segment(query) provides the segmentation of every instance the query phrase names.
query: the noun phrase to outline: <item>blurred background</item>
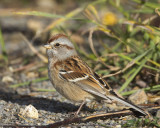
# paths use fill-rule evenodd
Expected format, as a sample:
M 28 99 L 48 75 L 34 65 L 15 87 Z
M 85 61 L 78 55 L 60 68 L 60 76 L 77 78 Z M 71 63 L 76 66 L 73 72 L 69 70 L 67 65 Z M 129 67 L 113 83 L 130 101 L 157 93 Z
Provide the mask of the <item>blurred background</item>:
M 22 118 L 18 119 L 15 115 L 19 114 L 20 109 L 31 103 L 33 105 L 34 100 L 29 102 L 21 98 L 25 95 L 33 97 L 44 97 L 48 99 L 56 97 L 58 101 L 64 101 L 68 104 L 68 101 L 58 96 L 48 79 L 47 60 L 46 52 L 43 46 L 52 35 L 59 33 L 66 34 L 73 42 L 80 56 L 91 66 L 93 70 L 99 74 L 121 95 L 136 104 L 144 104 L 151 103 L 160 105 L 160 23 L 160 0 L 149 1 L 149 0 L 84 0 L 15 0 L 1 0 L 0 3 L 0 91 L 1 95 L 0 96 L 4 103 L 2 103 L 5 107 L 10 101 L 13 106 L 17 106 L 16 110 L 14 110 L 12 118 L 20 123 L 26 123 Z M 48 101 L 52 107 L 44 110 L 45 106 L 36 103 L 36 108 L 42 109 L 41 116 L 55 107 Z M 155 114 L 156 121 L 152 126 L 158 126 L 157 117 L 160 116 L 160 111 L 158 115 Z M 8 118 L 10 114 L 8 111 L 8 115 L 1 112 L 1 117 Z M 139 119 L 135 127 L 148 124 L 145 122 L 139 124 Z M 56 112 L 51 110 L 50 114 L 54 114 Z M 1 123 L 5 122 L 8 123 L 4 118 Z M 35 120 L 31 123 L 38 124 Z M 67 108 L 61 108 L 64 112 Z M 41 121 L 40 118 L 38 121 L 42 122 L 43 116 Z M 47 102 L 45 98 L 43 102 Z M 47 121 L 43 124 L 48 124 Z

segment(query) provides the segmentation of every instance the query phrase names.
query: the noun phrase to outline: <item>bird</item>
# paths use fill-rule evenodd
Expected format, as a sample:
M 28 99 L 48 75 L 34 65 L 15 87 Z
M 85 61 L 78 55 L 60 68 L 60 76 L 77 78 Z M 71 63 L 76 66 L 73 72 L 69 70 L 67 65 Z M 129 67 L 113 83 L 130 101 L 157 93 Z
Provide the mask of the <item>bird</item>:
M 101 100 L 105 100 L 109 102 L 116 101 L 117 101 L 139 112 L 144 115 L 148 115 L 148 112 L 137 106 L 118 96 L 108 83 L 89 67 L 87 63 L 81 59 L 81 58 L 76 51 L 76 50 L 73 44 L 67 35 L 63 34 L 57 34 L 52 36 L 44 46 L 46 49 L 46 53 L 48 57 L 48 72 L 49 78 L 52 84 L 56 90 L 57 91 L 68 100 L 81 103 L 81 104 L 75 115 L 79 115 L 78 114 L 83 106 L 86 102 L 94 100 L 98 101 Z

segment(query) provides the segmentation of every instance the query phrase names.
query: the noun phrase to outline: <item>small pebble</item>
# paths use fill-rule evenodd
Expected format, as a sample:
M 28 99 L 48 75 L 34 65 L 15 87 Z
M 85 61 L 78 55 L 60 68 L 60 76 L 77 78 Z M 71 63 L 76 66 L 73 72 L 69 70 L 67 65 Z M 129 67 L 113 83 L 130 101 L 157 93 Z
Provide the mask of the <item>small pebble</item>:
M 10 76 L 5 76 L 2 78 L 2 82 L 7 83 L 13 82 L 15 80 Z
M 121 125 L 116 125 L 116 128 L 121 128 Z
M 148 100 L 148 98 L 144 90 L 138 90 L 138 91 L 130 96 L 129 95 L 129 100 L 135 104 L 142 104 L 147 102 Z
M 20 113 L 23 117 L 24 116 L 31 118 L 38 119 L 39 115 L 38 117 L 38 111 L 34 106 L 30 105 L 28 105 L 25 109 L 20 111 Z
M 0 105 L 4 105 L 8 103 L 7 102 L 3 100 L 0 100 Z
M 97 120 L 98 123 L 103 123 L 103 120 L 99 120 L 101 119 Z
M 156 116 L 158 118 L 160 118 L 160 110 L 158 110 Z
M 146 82 L 142 81 L 143 80 L 140 80 L 136 81 L 136 84 L 143 88 L 147 86 Z

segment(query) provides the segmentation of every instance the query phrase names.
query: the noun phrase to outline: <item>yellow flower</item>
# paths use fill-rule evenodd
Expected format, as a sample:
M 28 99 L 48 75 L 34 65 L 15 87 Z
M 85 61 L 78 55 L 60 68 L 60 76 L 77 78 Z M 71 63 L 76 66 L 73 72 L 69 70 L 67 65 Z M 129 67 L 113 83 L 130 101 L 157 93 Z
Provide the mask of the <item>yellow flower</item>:
M 106 12 L 102 19 L 102 23 L 105 25 L 110 25 L 111 26 L 116 24 L 117 22 L 117 18 L 115 14 L 111 12 L 107 12 L 107 14 Z

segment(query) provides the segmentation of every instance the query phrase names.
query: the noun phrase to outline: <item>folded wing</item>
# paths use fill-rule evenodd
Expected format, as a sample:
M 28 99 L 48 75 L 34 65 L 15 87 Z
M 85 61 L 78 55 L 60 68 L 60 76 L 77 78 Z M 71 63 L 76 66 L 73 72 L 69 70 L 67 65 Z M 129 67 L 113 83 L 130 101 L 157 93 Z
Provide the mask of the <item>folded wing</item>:
M 97 79 L 98 75 L 97 76 L 93 76 L 95 75 L 80 72 L 72 71 L 61 70 L 59 73 L 59 76 L 60 78 L 69 82 L 71 82 L 78 86 L 84 90 L 94 95 L 101 97 L 102 99 L 111 100 L 115 100 L 122 103 L 123 104 L 124 104 L 136 110 L 145 115 L 147 115 L 147 114 L 144 110 L 133 104 L 128 102 L 121 98 L 108 86 L 106 86 L 110 88 L 109 89 L 105 89 L 106 84 L 105 83 L 102 79 L 102 82 L 99 77 L 99 79 Z M 106 94 L 107 92 L 107 96 Z
M 67 81 L 72 82 L 76 85 L 80 87 L 84 90 L 92 94 L 100 97 L 104 99 L 106 99 L 106 95 L 105 95 L 106 93 L 104 87 L 105 89 L 104 85 L 91 74 L 84 73 L 72 71 L 68 71 L 62 70 L 59 72 L 60 79 L 61 78 Z

